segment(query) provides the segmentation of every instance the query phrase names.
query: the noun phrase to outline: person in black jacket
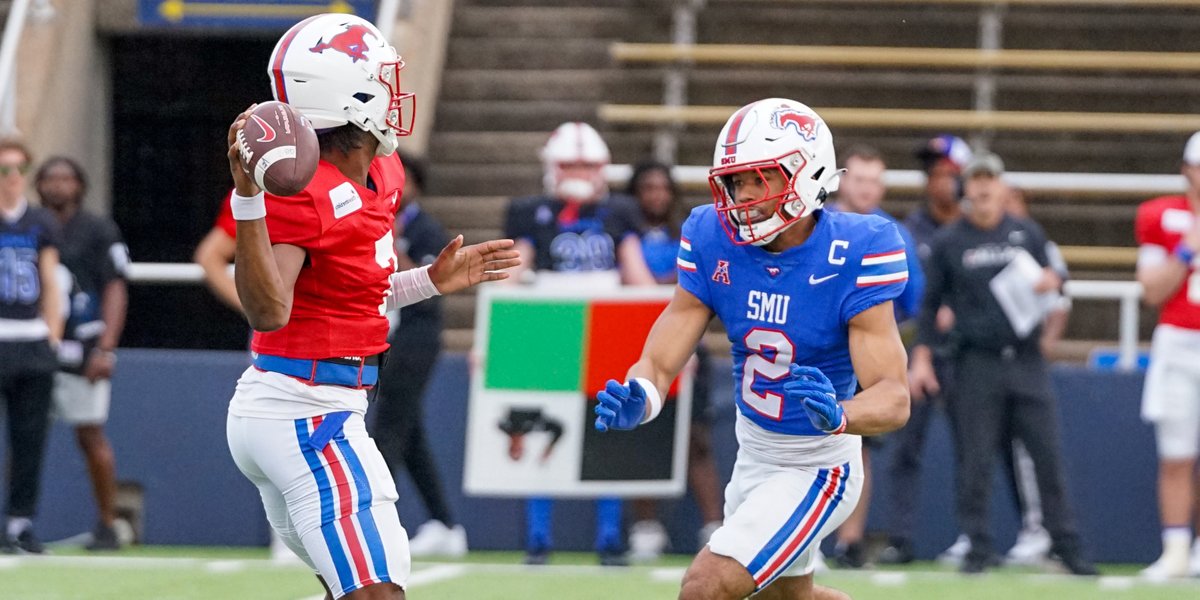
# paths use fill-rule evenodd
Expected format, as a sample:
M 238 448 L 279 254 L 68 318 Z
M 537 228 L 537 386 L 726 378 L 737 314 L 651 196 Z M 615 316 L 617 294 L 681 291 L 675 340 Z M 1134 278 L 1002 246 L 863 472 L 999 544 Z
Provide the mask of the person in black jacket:
M 1073 574 L 1096 575 L 1095 567 L 1083 556 L 1064 484 L 1055 399 L 1051 391 L 1047 365 L 1039 347 L 1040 319 L 1013 309 L 1002 298 L 1024 295 L 1048 311 L 1052 304 L 1041 299 L 1060 288 L 1063 281 L 1046 256 L 1046 237 L 1037 223 L 1007 215 L 1004 203 L 1003 163 L 995 154 L 981 153 L 972 158 L 963 171 L 965 186 L 963 218 L 947 226 L 935 236 L 928 263 L 926 292 L 919 324 L 918 341 L 911 354 L 910 386 L 919 393 L 936 393 L 946 383 L 957 447 L 957 510 L 961 527 L 972 544 L 962 566 L 963 573 L 978 573 L 1000 563 L 993 551 L 988 516 L 993 471 L 998 457 L 1010 447 L 1005 431 L 1022 441 L 1032 457 L 1042 498 L 1045 525 L 1053 540 L 1053 550 Z M 936 313 L 944 303 L 954 312 L 955 320 L 949 335 L 953 381 L 939 382 L 934 370 L 930 344 L 937 338 Z M 1025 270 L 1033 276 L 1011 277 L 1013 271 L 1031 260 L 1037 263 Z
M 430 450 L 423 420 L 423 395 L 442 348 L 441 338 L 443 323 L 441 297 L 434 298 L 407 306 L 399 310 L 389 336 L 390 347 L 381 369 L 379 389 L 373 405 L 374 416 L 372 434 L 391 472 L 406 468 L 430 515 L 430 519 L 420 526 L 410 541 L 410 552 L 413 557 L 443 556 L 460 557 L 468 552 L 467 536 L 463 526 L 457 523 L 445 498 L 436 463 Z M 395 234 L 396 254 L 401 270 L 431 264 L 450 239 L 441 224 L 420 206 L 420 200 L 427 183 L 425 163 L 416 157 L 402 156 L 407 178 L 400 212 L 396 215 Z

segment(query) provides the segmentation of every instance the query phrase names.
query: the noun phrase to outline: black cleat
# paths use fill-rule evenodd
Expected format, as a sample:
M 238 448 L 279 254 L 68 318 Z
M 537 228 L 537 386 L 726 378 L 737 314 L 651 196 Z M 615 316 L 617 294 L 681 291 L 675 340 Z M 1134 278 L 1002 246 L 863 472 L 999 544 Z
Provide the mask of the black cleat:
M 985 573 L 988 569 L 1000 566 L 1002 562 L 1001 558 L 994 553 L 984 554 L 969 553 L 964 559 L 960 569 L 960 573 L 971 575 Z
M 914 561 L 915 557 L 911 541 L 904 538 L 897 538 L 890 539 L 889 545 L 884 548 L 877 557 L 877 561 L 881 564 L 897 565 L 900 564 L 908 564 Z
M 608 567 L 623 567 L 629 565 L 629 561 L 626 555 L 622 552 L 614 550 L 603 550 L 598 552 L 599 561 L 600 565 Z
M 846 569 L 859 569 L 864 568 L 867 564 L 865 547 L 862 542 L 854 542 L 845 545 L 839 544 L 836 547 L 832 559 L 835 566 Z
M 93 539 L 84 547 L 90 551 L 112 551 L 120 549 L 120 544 L 115 531 L 112 527 L 106 526 L 99 523 L 93 533 Z
M 545 550 L 532 550 L 527 552 L 522 562 L 527 565 L 534 565 L 538 566 L 547 564 L 549 557 L 549 551 Z
M 1077 551 L 1065 551 L 1063 552 L 1055 553 L 1054 556 L 1072 575 L 1093 577 L 1100 575 L 1094 564 Z
M 46 550 L 43 544 L 36 536 L 31 528 L 27 528 L 15 539 L 15 544 L 22 552 L 30 554 L 44 554 Z

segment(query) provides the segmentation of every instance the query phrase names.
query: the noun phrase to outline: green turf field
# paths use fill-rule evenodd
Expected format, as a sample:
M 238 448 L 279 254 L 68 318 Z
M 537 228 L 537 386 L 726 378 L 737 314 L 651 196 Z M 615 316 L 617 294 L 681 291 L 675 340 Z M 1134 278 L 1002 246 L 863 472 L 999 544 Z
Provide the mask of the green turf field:
M 303 567 L 276 565 L 267 560 L 265 550 L 249 549 L 143 547 L 101 557 L 65 551 L 46 557 L 0 557 L 0 598 L 26 600 L 205 599 L 317 600 L 321 595 L 319 585 Z M 673 600 L 688 557 L 670 557 L 651 566 L 628 568 L 595 567 L 592 555 L 559 553 L 548 567 L 526 567 L 519 564 L 519 553 L 474 553 L 464 562 L 415 564 L 408 596 L 413 599 L 528 600 Z M 1060 600 L 1195 600 L 1200 597 L 1200 579 L 1166 584 L 1155 584 L 1135 579 L 1133 567 L 1105 567 L 1105 577 L 1092 580 L 1002 569 L 982 577 L 966 578 L 930 563 L 903 570 L 851 572 L 837 571 L 819 575 L 817 581 L 846 591 L 858 600 L 911 600 L 950 599 L 988 600 L 1035 599 Z

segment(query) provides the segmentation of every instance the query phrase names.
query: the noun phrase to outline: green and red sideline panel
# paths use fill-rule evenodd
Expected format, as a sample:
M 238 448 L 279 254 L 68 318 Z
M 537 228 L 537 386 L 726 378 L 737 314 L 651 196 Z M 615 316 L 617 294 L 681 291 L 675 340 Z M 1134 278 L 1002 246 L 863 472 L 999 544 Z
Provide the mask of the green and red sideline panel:
M 602 495 L 675 496 L 684 491 L 687 429 L 690 417 L 691 379 L 687 370 L 673 383 L 660 418 L 631 432 L 598 433 L 593 427 L 595 396 L 609 378 L 621 380 L 640 355 L 647 333 L 670 299 L 672 288 L 625 288 L 565 282 L 531 287 L 490 286 L 481 291 L 478 299 L 464 476 L 464 490 L 473 495 L 524 496 L 531 494 L 579 497 Z

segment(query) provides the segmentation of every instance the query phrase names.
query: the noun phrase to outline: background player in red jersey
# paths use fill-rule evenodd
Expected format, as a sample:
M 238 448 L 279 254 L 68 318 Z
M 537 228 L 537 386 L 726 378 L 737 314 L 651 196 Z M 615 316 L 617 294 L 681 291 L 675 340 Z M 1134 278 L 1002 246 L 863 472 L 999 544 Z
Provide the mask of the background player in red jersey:
M 1146 375 L 1143 393 L 1142 417 L 1155 425 L 1159 463 L 1159 503 L 1162 532 L 1163 554 L 1142 573 L 1151 578 L 1180 577 L 1200 574 L 1200 539 L 1193 541 L 1194 527 L 1200 527 L 1195 494 L 1197 453 L 1200 448 L 1200 276 L 1195 255 L 1200 248 L 1200 145 L 1200 132 L 1190 138 L 1184 150 L 1182 172 L 1188 183 L 1184 194 L 1156 198 L 1143 203 L 1137 211 L 1135 232 L 1138 243 L 1137 279 L 1144 287 L 1144 298 L 1147 304 L 1163 308 L 1153 336 L 1150 366 Z
M 399 93 L 400 58 L 374 26 L 358 17 L 332 14 L 309 18 L 292 27 L 279 41 L 272 56 L 270 72 L 274 95 L 308 118 L 319 132 L 321 160 L 313 178 L 302 192 L 291 197 L 265 196 L 240 164 L 237 134 L 245 125 L 249 110 L 238 116 L 228 131 L 228 155 L 235 186 L 231 202 L 236 228 L 236 288 L 253 333 L 254 364 L 242 375 L 230 405 L 227 432 L 231 453 L 242 472 L 258 487 L 273 530 L 317 572 L 330 598 L 401 598 L 410 567 L 407 536 L 395 509 L 397 494 L 389 470 L 365 428 L 366 392 L 378 379 L 377 355 L 387 348 L 385 311 L 483 282 L 506 279 L 504 270 L 520 263 L 510 239 L 464 247 L 461 235 L 449 243 L 430 266 L 398 272 L 392 233 L 405 173 L 393 151 L 411 122 L 411 95 Z M 351 32 L 360 37 L 352 54 L 327 43 Z

